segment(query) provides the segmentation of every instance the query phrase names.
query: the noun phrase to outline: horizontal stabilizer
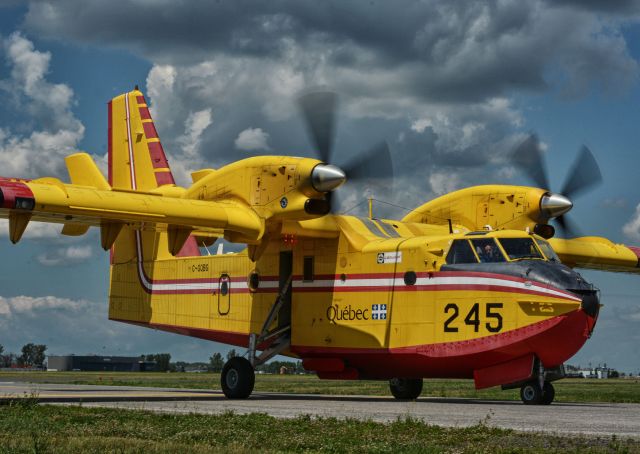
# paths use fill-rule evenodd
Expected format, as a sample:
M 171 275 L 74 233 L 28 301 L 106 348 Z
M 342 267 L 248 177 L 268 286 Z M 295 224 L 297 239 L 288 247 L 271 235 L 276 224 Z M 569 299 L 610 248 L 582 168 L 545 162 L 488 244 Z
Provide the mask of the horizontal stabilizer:
M 77 153 L 66 157 L 65 159 L 68 171 L 72 184 L 76 185 L 93 187 L 102 190 L 110 190 L 111 188 L 91 157 L 86 153 Z
M 205 177 L 216 171 L 213 169 L 200 169 L 202 170 L 195 171 L 191 173 L 191 175 L 193 183 L 195 183 Z

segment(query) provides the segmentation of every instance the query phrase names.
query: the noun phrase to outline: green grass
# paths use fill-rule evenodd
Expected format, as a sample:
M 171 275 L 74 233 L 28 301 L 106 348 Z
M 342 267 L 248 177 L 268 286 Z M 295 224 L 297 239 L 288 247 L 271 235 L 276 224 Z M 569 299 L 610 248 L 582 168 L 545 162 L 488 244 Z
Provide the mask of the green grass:
M 189 373 L 135 373 L 61 372 L 0 372 L 0 381 L 24 381 L 39 383 L 95 384 L 108 385 L 185 388 L 204 389 L 220 389 L 220 381 L 219 374 Z M 389 391 L 387 381 L 368 381 L 322 380 L 310 375 L 256 375 L 255 392 L 283 392 L 317 394 L 350 395 L 370 395 L 389 396 Z M 640 379 L 610 379 L 606 380 L 576 379 L 564 379 L 554 383 L 556 390 L 556 402 L 595 402 L 640 403 Z M 471 380 L 445 379 L 426 379 L 424 383 L 423 397 L 471 398 L 509 400 L 519 400 L 519 390 L 503 391 L 499 388 L 476 391 Z
M 537 453 L 560 452 L 593 453 L 640 452 L 640 441 L 613 437 L 593 438 L 578 436 L 565 437 L 517 432 L 489 427 L 483 421 L 470 428 L 443 428 L 429 425 L 414 419 L 406 419 L 386 424 L 364 421 L 303 417 L 292 419 L 278 419 L 262 414 L 240 415 L 229 413 L 221 415 L 174 415 L 137 411 L 56 406 L 39 406 L 33 399 L 0 407 L 0 451 L 4 453 L 79 453 L 128 452 L 161 453 L 186 452 L 204 453 L 215 452 L 406 452 Z

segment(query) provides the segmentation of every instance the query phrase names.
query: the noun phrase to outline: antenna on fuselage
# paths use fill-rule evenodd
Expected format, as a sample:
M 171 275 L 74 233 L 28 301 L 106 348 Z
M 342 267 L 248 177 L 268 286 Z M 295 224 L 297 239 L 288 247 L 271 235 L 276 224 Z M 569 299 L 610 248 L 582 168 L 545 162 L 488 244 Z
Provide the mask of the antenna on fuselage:
M 449 233 L 452 234 L 453 234 L 452 222 L 450 218 L 448 220 L 447 218 L 449 229 Z

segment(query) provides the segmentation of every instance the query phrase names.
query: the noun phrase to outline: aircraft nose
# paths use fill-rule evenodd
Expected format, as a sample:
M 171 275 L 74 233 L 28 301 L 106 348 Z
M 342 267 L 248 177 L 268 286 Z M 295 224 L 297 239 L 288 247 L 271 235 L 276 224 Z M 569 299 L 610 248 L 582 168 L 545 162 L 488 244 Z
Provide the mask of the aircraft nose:
M 582 300 L 581 307 L 583 311 L 587 314 L 592 317 L 596 317 L 598 314 L 600 306 L 599 299 L 598 290 L 595 290 L 582 291 Z
M 346 175 L 343 170 L 336 166 L 324 164 L 319 164 L 312 169 L 311 176 L 311 182 L 314 189 L 319 192 L 329 192 L 336 189 L 346 181 Z
M 549 217 L 554 218 L 562 215 L 570 211 L 573 206 L 571 200 L 560 194 L 550 193 L 543 196 L 540 201 L 540 207 L 541 211 Z

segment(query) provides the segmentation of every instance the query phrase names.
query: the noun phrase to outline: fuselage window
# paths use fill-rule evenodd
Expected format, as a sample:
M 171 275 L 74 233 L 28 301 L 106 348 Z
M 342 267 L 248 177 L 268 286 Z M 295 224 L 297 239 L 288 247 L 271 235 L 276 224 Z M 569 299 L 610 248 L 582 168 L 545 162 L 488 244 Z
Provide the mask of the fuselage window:
M 475 250 L 482 263 L 500 262 L 504 262 L 506 261 L 502 253 L 493 239 L 489 238 L 484 239 L 475 239 L 471 241 Z
M 248 287 L 250 291 L 256 291 L 258 288 L 260 284 L 260 276 L 258 272 L 257 271 L 253 271 L 249 274 L 248 281 Z
M 229 292 L 229 284 L 228 277 L 226 278 L 223 277 L 220 282 L 220 293 L 222 296 L 226 296 Z
M 477 263 L 477 259 L 473 252 L 469 243 L 467 240 L 454 240 L 446 258 L 446 263 L 449 264 L 474 263 Z
M 314 280 L 314 258 L 310 256 L 308 257 L 304 257 L 303 266 L 303 281 L 309 282 Z
M 499 241 L 507 254 L 511 260 L 534 259 L 544 259 L 542 255 L 531 238 L 500 238 Z

